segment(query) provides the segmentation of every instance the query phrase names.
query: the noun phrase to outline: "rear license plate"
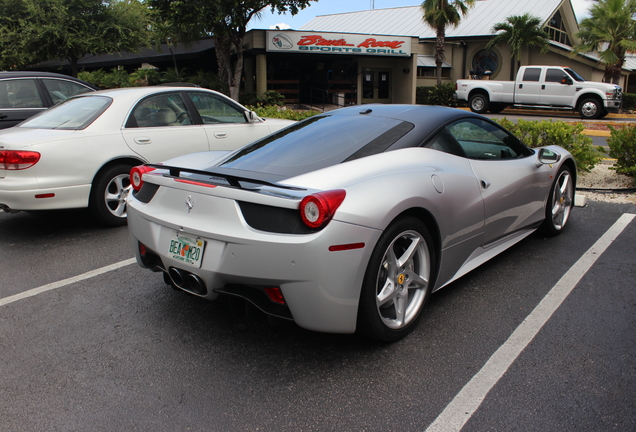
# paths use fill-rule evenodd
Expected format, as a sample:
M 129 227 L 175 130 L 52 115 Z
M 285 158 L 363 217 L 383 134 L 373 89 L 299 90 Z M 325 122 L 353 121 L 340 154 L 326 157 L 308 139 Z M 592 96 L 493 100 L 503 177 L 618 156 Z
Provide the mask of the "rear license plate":
M 205 246 L 205 242 L 201 239 L 180 233 L 174 232 L 170 239 L 169 246 L 168 255 L 174 259 L 195 267 L 200 268 Z

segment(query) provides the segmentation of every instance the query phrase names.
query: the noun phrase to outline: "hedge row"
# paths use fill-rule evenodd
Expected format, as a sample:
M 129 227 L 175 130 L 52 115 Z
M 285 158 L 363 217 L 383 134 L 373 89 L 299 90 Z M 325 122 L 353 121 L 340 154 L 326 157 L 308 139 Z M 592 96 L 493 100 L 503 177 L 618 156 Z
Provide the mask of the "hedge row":
M 578 171 L 587 172 L 592 170 L 596 164 L 600 162 L 605 154 L 604 150 L 600 147 L 594 147 L 592 138 L 583 134 L 585 126 L 581 123 L 572 124 L 561 121 L 528 121 L 520 119 L 515 123 L 505 118 L 496 121 L 507 129 L 520 139 L 526 145 L 532 148 L 551 145 L 557 145 L 562 147 L 569 151 L 573 156 L 576 162 Z
M 629 110 L 636 111 L 636 94 L 624 93 L 623 94 L 623 100 L 622 109 L 626 111 L 627 110 Z
M 455 91 L 455 84 L 443 83 L 438 86 L 421 86 L 416 88 L 416 103 L 424 105 L 439 105 L 453 107 L 463 107 L 468 105 L 465 101 L 459 101 L 453 98 Z
M 632 125 L 616 126 L 608 125 L 611 131 L 611 135 L 607 142 L 610 149 L 609 156 L 616 159 L 616 161 L 613 168 L 619 173 L 630 176 L 636 179 L 636 125 Z

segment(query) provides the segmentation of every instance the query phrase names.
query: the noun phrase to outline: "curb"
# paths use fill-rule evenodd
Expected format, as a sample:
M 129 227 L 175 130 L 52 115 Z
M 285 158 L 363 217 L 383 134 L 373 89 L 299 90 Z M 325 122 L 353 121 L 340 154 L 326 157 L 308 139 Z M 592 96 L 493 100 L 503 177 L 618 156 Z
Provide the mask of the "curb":
M 602 131 L 596 130 L 586 129 L 581 132 L 585 135 L 589 136 L 602 137 L 610 137 L 612 132 L 608 131 Z

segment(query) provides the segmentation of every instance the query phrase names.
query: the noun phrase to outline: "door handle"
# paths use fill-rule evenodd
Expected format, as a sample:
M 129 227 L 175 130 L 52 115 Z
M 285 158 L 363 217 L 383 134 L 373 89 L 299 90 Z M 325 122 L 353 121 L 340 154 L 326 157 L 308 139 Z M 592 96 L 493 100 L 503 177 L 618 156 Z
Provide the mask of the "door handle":
M 484 190 L 490 188 L 488 187 L 492 184 L 491 183 L 485 180 L 481 180 L 481 185 Z
M 227 133 L 223 132 L 216 132 L 215 131 L 214 136 L 219 139 L 223 139 L 227 137 Z
M 521 89 L 523 88 L 523 84 L 519 84 L 518 88 Z
M 545 85 L 542 85 L 541 89 L 544 90 L 545 90 Z
M 149 144 L 151 143 L 151 139 L 147 137 L 138 137 L 134 138 L 135 143 L 140 144 Z
M 8 117 L 8 115 L 2 114 L 0 114 L 0 119 L 6 119 L 4 118 Z

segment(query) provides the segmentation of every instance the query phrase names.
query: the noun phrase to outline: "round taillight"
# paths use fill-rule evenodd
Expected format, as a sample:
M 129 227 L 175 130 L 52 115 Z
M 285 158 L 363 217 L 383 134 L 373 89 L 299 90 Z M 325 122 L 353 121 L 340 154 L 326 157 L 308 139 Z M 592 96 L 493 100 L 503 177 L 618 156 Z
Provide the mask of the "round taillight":
M 345 190 L 334 190 L 318 193 L 306 196 L 300 203 L 300 212 L 302 220 L 308 227 L 316 229 L 324 226 L 329 222 L 344 199 L 346 195 Z
M 29 168 L 36 164 L 42 155 L 38 152 L 30 151 L 1 150 L 0 150 L 0 169 L 11 170 L 21 170 Z
M 143 185 L 143 174 L 154 170 L 154 168 L 143 165 L 139 166 L 136 166 L 131 169 L 130 174 L 130 182 L 132 187 L 134 191 L 139 191 Z

